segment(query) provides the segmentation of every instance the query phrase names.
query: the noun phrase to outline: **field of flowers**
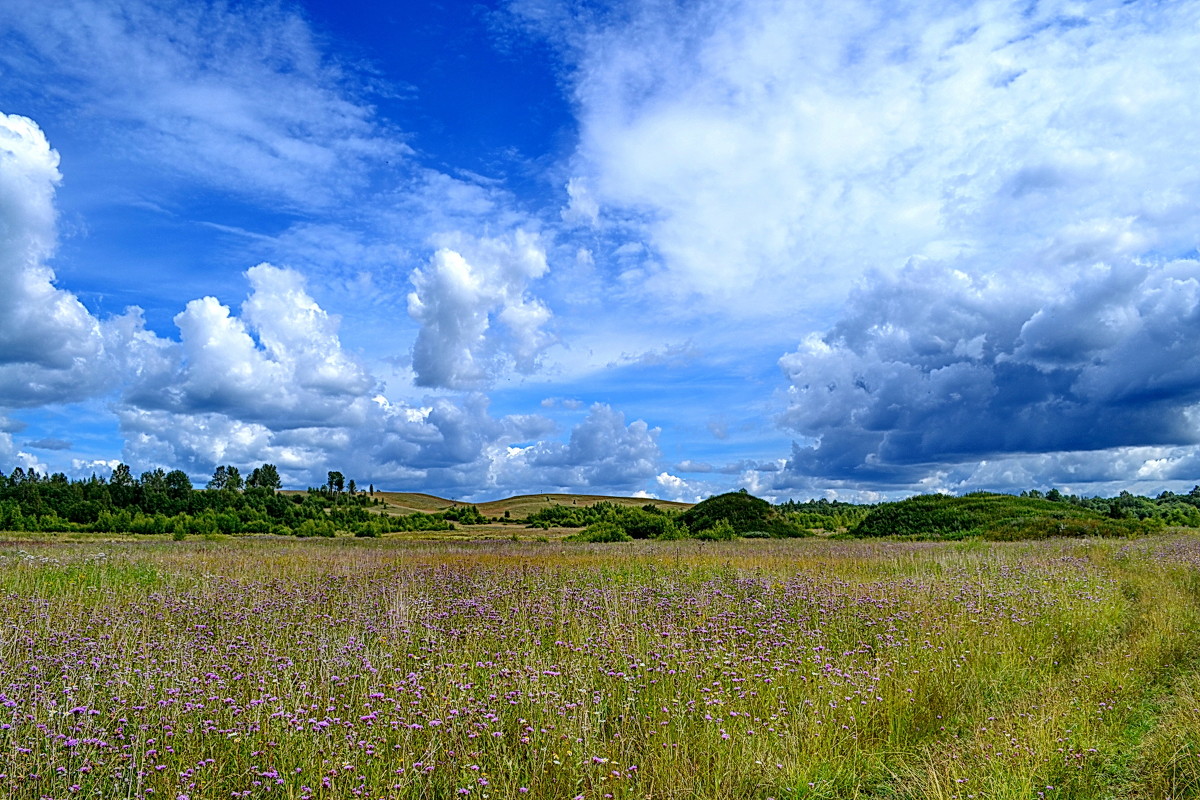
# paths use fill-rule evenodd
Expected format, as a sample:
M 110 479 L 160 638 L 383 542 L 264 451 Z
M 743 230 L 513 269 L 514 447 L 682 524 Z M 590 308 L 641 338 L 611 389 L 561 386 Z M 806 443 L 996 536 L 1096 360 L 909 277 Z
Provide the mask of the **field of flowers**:
M 1200 798 L 1200 538 L 1179 536 L 1125 541 L 1060 541 L 1014 544 L 793 541 L 679 542 L 605 546 L 554 543 L 241 540 L 229 542 L 10 542 L 0 546 L 0 798 L 587 798 Z

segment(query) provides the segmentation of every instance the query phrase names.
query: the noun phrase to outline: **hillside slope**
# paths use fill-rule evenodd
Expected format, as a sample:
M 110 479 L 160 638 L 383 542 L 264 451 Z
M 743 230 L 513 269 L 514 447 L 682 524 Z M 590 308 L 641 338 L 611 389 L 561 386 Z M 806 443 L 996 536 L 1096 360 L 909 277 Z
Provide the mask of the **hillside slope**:
M 974 493 L 963 496 L 924 495 L 878 506 L 852 531 L 853 535 L 868 537 L 910 537 L 952 539 L 978 535 L 991 539 L 1007 540 L 1041 538 L 1052 536 L 1129 535 L 1145 532 L 1146 524 L 1135 520 L 1112 520 L 1097 512 L 1066 503 L 1042 499 L 990 493 Z
M 485 517 L 503 518 L 506 511 L 511 519 L 523 519 L 531 513 L 556 505 L 572 505 L 589 506 L 604 502 L 620 505 L 638 507 L 649 504 L 659 508 L 683 511 L 690 508 L 691 504 L 653 499 L 595 495 L 549 494 L 520 495 L 492 501 L 473 503 Z M 423 493 L 381 492 L 377 491 L 374 496 L 383 500 L 388 511 L 409 514 L 417 511 L 433 513 L 457 506 L 472 505 L 472 503 L 451 500 Z

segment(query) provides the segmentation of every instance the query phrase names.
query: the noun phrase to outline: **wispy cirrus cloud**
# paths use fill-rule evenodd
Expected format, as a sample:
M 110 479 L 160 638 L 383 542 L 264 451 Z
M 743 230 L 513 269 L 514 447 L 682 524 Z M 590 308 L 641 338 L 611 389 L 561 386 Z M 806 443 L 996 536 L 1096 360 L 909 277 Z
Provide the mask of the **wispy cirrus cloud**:
M 368 184 L 370 168 L 411 152 L 395 131 L 386 131 L 369 103 L 361 97 L 353 75 L 330 56 L 296 7 L 257 2 L 232 5 L 207 2 L 174 5 L 169 11 L 141 0 L 110 2 L 79 0 L 50 4 L 24 0 L 11 0 L 0 23 L 0 35 L 6 44 L 0 63 L 6 81 L 37 81 L 26 90 L 86 111 L 111 149 L 136 162 L 152 157 L 162 169 L 253 198 L 275 200 L 303 210 L 325 206 Z

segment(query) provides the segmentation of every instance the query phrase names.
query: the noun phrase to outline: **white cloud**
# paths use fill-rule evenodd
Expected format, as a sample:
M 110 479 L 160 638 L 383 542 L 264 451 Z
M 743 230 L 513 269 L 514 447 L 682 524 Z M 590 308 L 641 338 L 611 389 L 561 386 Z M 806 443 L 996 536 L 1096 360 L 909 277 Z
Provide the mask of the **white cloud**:
M 563 486 L 622 490 L 654 474 L 658 431 L 600 405 L 561 442 L 553 439 L 554 423 L 538 415 L 493 416 L 483 395 L 423 398 L 415 403 L 387 398 L 375 377 L 341 342 L 338 319 L 320 306 L 297 271 L 261 264 L 246 271 L 250 292 L 237 311 L 212 296 L 192 300 L 174 318 L 180 334 L 177 342 L 147 333 L 139 311 L 99 321 L 70 293 L 57 288 L 46 261 L 55 246 L 54 196 L 58 159 L 35 124 L 22 117 L 0 117 L 0 304 L 0 405 L 12 406 L 70 402 L 111 392 L 120 393 L 114 409 L 126 445 L 121 459 L 140 468 L 181 467 L 200 480 L 219 462 L 250 467 L 267 461 L 277 464 L 290 484 L 318 483 L 329 467 L 393 488 L 420 488 L 458 496 Z M 548 269 L 538 236 L 519 231 L 499 239 L 447 236 L 428 273 L 414 277 L 414 303 L 425 335 L 444 338 L 427 348 L 462 346 L 468 357 L 454 365 L 453 381 L 462 381 L 472 368 L 531 370 L 550 338 L 540 329 L 550 314 L 526 289 Z M 12 436 L 23 424 L 0 415 L 0 461 L 46 470 L 37 457 L 17 448 Z M 71 469 L 78 474 L 105 465 L 107 461 L 73 457 Z M 441 268 L 458 261 L 464 272 L 455 275 Z M 33 444 L 59 446 L 44 437 Z M 457 325 L 467 334 L 448 333 Z
M 210 411 L 180 412 L 124 405 L 118 412 L 127 443 L 124 460 L 137 465 L 166 464 L 179 466 L 199 479 L 219 463 L 252 466 L 264 462 L 276 463 L 289 486 L 320 483 L 327 469 L 338 469 L 362 482 L 397 490 L 429 491 L 463 499 L 478 499 L 505 493 L 562 490 L 628 493 L 652 477 L 660 455 L 656 443 L 658 432 L 639 420 L 626 425 L 623 415 L 605 406 L 595 406 L 584 421 L 572 429 L 566 442 L 545 438 L 554 431 L 552 423 L 543 417 L 516 415 L 492 417 L 485 397 L 474 393 L 456 401 L 438 397 L 422 408 L 393 402 L 371 402 L 363 418 L 352 423 L 305 428 L 288 428 Z
M 591 195 L 585 179 L 579 178 L 571 178 L 566 185 L 566 189 L 568 196 L 568 204 L 561 212 L 562 219 L 569 224 L 576 224 L 594 226 L 598 224 L 600 209 L 598 202 Z
M 363 418 L 376 382 L 342 347 L 337 331 L 338 324 L 307 294 L 302 278 L 295 272 L 263 264 L 246 271 L 252 289 L 237 318 L 213 296 L 192 301 L 174 319 L 180 330 L 179 344 L 160 343 L 152 356 L 144 361 L 137 381 L 128 389 L 126 402 L 141 409 L 190 414 L 218 414 L 230 419 L 281 429 L 350 424 Z
M 1200 443 L 1200 358 L 1192 345 L 1200 334 L 1200 262 L 1176 261 L 1161 265 L 1126 263 L 1079 268 L 1073 280 L 1051 288 L 1017 275 L 974 278 L 940 264 L 915 264 L 895 279 L 881 279 L 854 294 L 841 321 L 823 336 L 811 336 L 780 362 L 792 385 L 781 424 L 803 437 L 808 446 L 797 446 L 781 481 L 795 483 L 807 476 L 911 485 L 941 470 L 949 487 L 992 479 L 992 485 L 1019 485 L 1020 479 L 1047 481 L 1051 465 L 1066 479 L 1094 461 L 1097 473 L 1077 481 L 1118 481 L 1117 467 L 1128 470 L 1126 477 L 1153 472 L 1147 464 L 1160 456 L 1137 456 L 1145 448 L 1193 448 Z
M 1199 441 L 1200 366 L 1190 351 L 1200 329 L 1196 232 L 1200 227 L 1200 168 L 1191 131 L 1200 123 L 1189 89 L 1200 80 L 1200 5 L 1044 2 L 946 4 L 740 0 L 682 5 L 632 1 L 609 12 L 562 13 L 573 6 L 528 0 L 515 8 L 550 38 L 565 31 L 582 136 L 570 170 L 598 206 L 598 219 L 638 223 L 653 257 L 608 267 L 661 297 L 697 301 L 667 304 L 663 311 L 738 319 L 747 339 L 775 329 L 770 319 L 790 319 L 802 344 L 780 362 L 791 386 L 780 425 L 800 438 L 784 470 L 746 473 L 761 488 L 850 491 L 872 485 L 921 491 L 987 481 L 1002 487 L 1069 469 L 1100 486 L 1118 474 L 1167 477 Z M 835 307 L 857 285 L 839 318 Z
M 248 195 L 276 198 L 299 207 L 324 206 L 363 184 L 366 163 L 407 153 L 407 146 L 383 137 L 369 105 L 356 98 L 345 73 L 325 55 L 302 15 L 279 4 L 259 2 L 236 4 L 202 2 L 167 7 L 139 0 L 69 0 L 50 4 L 31 0 L 10 0 L 0 24 L 6 46 L 0 61 L 14 76 L 29 75 L 28 62 L 38 63 L 39 82 L 32 90 L 75 103 L 97 115 L 123 123 L 121 135 L 97 124 L 98 136 L 111 135 L 110 148 L 136 160 L 153 157 L 160 166 Z
M 542 2 L 516 6 L 552 37 L 567 31 L 582 133 L 572 172 L 603 217 L 609 209 L 639 215 L 662 264 L 649 263 L 644 285 L 670 296 L 697 295 L 706 301 L 693 309 L 754 316 L 830 306 L 866 269 L 896 271 L 913 256 L 960 257 L 989 269 L 1010 269 L 1009 254 L 1039 253 L 1038 271 L 1115 254 L 1183 253 L 1196 246 L 1200 179 L 1191 133 L 1197 123 L 1190 87 L 1200 79 L 1200 7 L 1192 3 L 1132 5 L 1109 0 L 1080 9 L 1066 1 L 946 4 L 851 2 L 789 3 L 736 0 L 679 5 L 635 1 L 567 24 Z
M 263 264 L 246 272 L 252 288 L 238 316 L 212 296 L 193 301 L 175 318 L 180 330 L 179 343 L 161 342 L 143 361 L 139 378 L 127 391 L 117 411 L 129 463 L 179 465 L 199 478 L 220 462 L 250 466 L 268 461 L 277 465 L 289 483 L 316 482 L 331 467 L 380 485 L 438 491 L 457 496 L 560 487 L 587 488 L 628 488 L 652 475 L 659 457 L 657 431 L 639 420 L 626 425 L 623 415 L 606 406 L 595 406 L 564 442 L 544 438 L 553 432 L 553 423 L 538 415 L 491 416 L 485 396 L 471 393 L 457 400 L 434 396 L 417 405 L 390 399 L 378 391 L 375 380 L 341 344 L 336 323 L 307 292 L 297 273 Z M 524 267 L 509 265 L 518 277 Z
M 418 385 L 454 388 L 480 387 L 510 368 L 528 374 L 536 368 L 540 355 L 554 340 L 544 327 L 553 315 L 541 301 L 527 293 L 529 285 L 548 271 L 545 252 L 537 235 L 519 230 L 504 238 L 478 238 L 457 234 L 440 237 L 440 247 L 426 266 L 413 271 L 411 278 L 414 289 L 408 300 L 409 315 L 421 325 L 413 350 L 413 365 Z
M 129 309 L 124 316 L 101 321 L 92 315 L 73 293 L 55 287 L 55 273 L 46 263 L 54 251 L 56 239 L 55 188 L 60 179 L 58 154 L 52 150 L 38 126 L 26 117 L 0 114 L 0 406 L 30 406 L 77 401 L 109 390 L 119 378 L 119 368 L 147 341 L 138 309 Z
M 661 472 L 654 478 L 658 488 L 657 495 L 663 499 L 694 503 L 700 501 L 712 493 L 705 484 L 693 482 L 671 474 L 667 472 Z
M 642 419 L 627 424 L 624 414 L 604 404 L 594 404 L 583 421 L 573 428 L 566 442 L 542 441 L 506 454 L 506 461 L 496 467 L 496 485 L 519 490 L 523 487 L 568 490 L 631 491 L 654 476 L 661 460 L 658 438 L 661 429 L 649 427 Z

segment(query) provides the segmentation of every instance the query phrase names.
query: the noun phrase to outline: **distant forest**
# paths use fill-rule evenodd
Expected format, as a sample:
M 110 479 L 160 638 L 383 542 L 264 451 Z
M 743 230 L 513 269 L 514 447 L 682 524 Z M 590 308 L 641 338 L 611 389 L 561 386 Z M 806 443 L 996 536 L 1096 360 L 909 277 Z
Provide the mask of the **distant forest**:
M 462 506 L 434 514 L 418 513 L 400 517 L 373 513 L 367 509 L 382 503 L 373 497 L 373 486 L 362 492 L 339 472 L 328 472 L 328 483 L 299 494 L 281 495 L 278 469 L 269 463 L 254 469 L 245 480 L 235 466 L 219 466 L 204 489 L 196 489 L 184 471 L 152 470 L 135 477 L 128 465 L 120 464 L 108 479 L 95 476 L 82 480 L 70 480 L 61 473 L 45 475 L 18 467 L 6 476 L 0 471 L 0 530 L 55 532 L 127 532 L 141 534 L 169 534 L 181 538 L 189 534 L 240 534 L 263 533 L 304 536 L 333 536 L 340 530 L 360 536 L 378 536 L 387 532 L 414 530 L 451 530 L 456 522 L 470 524 L 486 521 L 474 506 Z
M 18 467 L 0 477 L 0 530 L 47 532 L 121 532 L 183 536 L 211 534 L 272 534 L 331 537 L 341 532 L 367 537 L 402 531 L 436 531 L 489 522 L 474 505 L 459 505 L 436 513 L 383 514 L 372 484 L 364 491 L 338 471 L 329 471 L 326 484 L 288 495 L 280 494 L 281 480 L 276 466 L 263 463 L 244 478 L 236 466 L 220 465 L 204 488 L 195 488 L 185 472 L 157 469 L 135 476 L 129 466 L 121 463 L 110 476 L 71 480 L 61 473 L 45 475 Z M 741 491 L 715 496 L 680 513 L 647 505 L 640 508 L 602 502 L 590 505 L 555 505 L 529 514 L 527 518 L 495 520 L 537 528 L 582 528 L 576 539 L 595 542 L 658 539 L 792 538 L 834 532 L 864 536 L 892 535 L 949 537 L 983 531 L 1019 538 L 1037 533 L 1146 531 L 1169 526 L 1200 527 L 1200 485 L 1184 495 L 1165 491 L 1153 499 L 1124 492 L 1114 497 L 1086 497 L 1031 490 L 1016 496 L 975 494 L 954 498 L 931 496 L 892 503 L 862 504 L 826 500 L 790 501 L 774 505 Z M 1097 527 L 1099 520 L 1126 521 L 1124 525 Z

